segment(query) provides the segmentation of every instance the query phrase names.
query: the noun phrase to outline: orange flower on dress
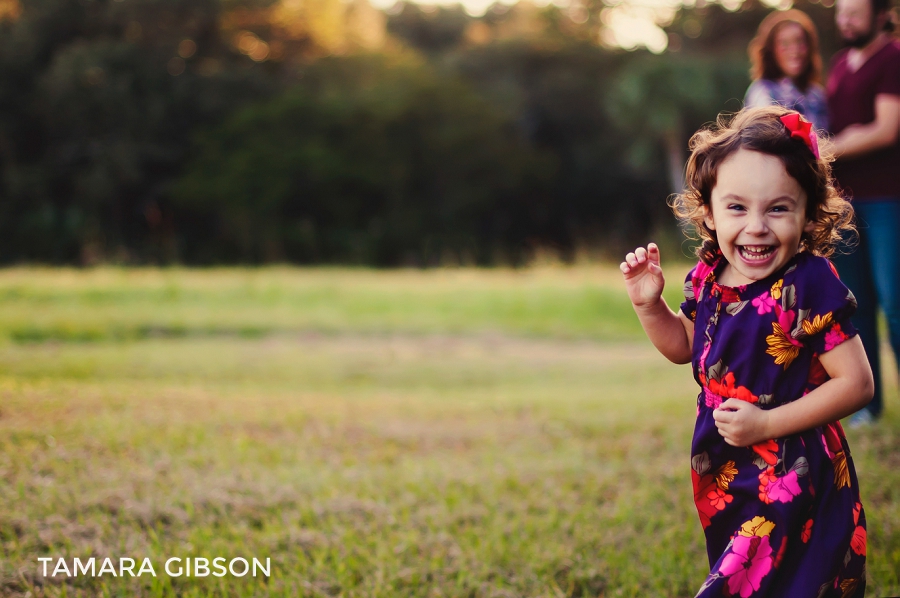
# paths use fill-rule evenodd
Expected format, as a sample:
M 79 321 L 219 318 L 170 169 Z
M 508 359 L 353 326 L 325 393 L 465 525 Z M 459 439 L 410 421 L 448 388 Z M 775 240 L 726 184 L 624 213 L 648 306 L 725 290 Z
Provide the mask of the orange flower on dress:
M 812 336 L 820 332 L 831 325 L 833 319 L 831 311 L 823 315 L 816 315 L 812 320 L 806 319 L 802 321 L 802 329 L 807 335 Z
M 742 386 L 736 385 L 735 377 L 733 372 L 729 372 L 720 380 L 710 378 L 707 382 L 707 388 L 714 394 L 726 398 L 736 398 L 750 403 L 754 403 L 758 402 L 758 397 L 754 395 L 748 388 Z
M 839 422 L 833 422 L 823 426 L 822 442 L 827 454 L 831 460 L 834 470 L 834 480 L 835 486 L 839 489 L 851 486 L 851 481 L 847 459 L 843 446 L 842 440 L 844 436 L 843 430 Z
M 867 545 L 867 533 L 865 528 L 857 525 L 851 538 L 851 548 L 857 555 L 864 556 L 866 555 Z
M 733 501 L 733 497 L 730 495 L 723 492 L 721 488 L 717 487 L 707 493 L 707 498 L 709 501 L 710 505 L 718 511 L 724 510 L 727 505 Z
M 706 529 L 711 523 L 711 518 L 725 507 L 725 504 L 721 504 L 717 502 L 721 508 L 711 502 L 708 496 L 714 495 L 716 490 L 718 490 L 714 476 L 710 474 L 700 475 L 696 471 L 692 471 L 692 479 L 694 487 L 694 500 L 703 529 Z
M 784 365 L 785 369 L 798 357 L 801 347 L 801 343 L 789 335 L 778 322 L 772 322 L 773 334 L 767 336 L 766 341 L 769 347 L 765 352 L 775 358 L 775 363 L 779 365 Z
M 708 469 L 704 467 L 692 468 L 692 480 L 694 488 L 694 500 L 702 525 L 704 529 L 710 525 L 712 516 L 725 509 L 733 500 L 733 496 L 727 493 L 728 486 L 738 472 L 733 461 L 728 461 L 714 472 L 706 473 Z
M 715 474 L 716 483 L 722 490 L 726 491 L 729 489 L 729 485 L 735 478 L 738 472 L 734 460 L 730 460 L 718 468 Z
M 788 537 L 783 537 L 780 547 L 774 558 L 773 563 L 773 567 L 777 569 L 780 565 L 783 558 L 785 554 L 788 542 Z
M 783 279 L 780 279 L 772 285 L 771 290 L 770 288 L 770 293 L 773 299 L 777 300 L 781 298 L 782 294 Z
M 861 556 L 866 556 L 867 536 L 866 528 L 858 525 L 862 507 L 861 502 L 856 502 L 853 511 L 854 524 L 857 525 L 851 538 L 851 547 L 854 552 Z
M 768 536 L 774 528 L 776 524 L 767 520 L 761 516 L 755 516 L 753 519 L 744 523 L 737 534 L 746 537 L 764 537 Z
M 722 303 L 735 303 L 741 301 L 740 294 L 732 288 L 721 285 L 714 281 L 711 292 L 714 296 L 719 294 Z
M 773 466 L 777 463 L 777 458 L 776 454 L 779 448 L 777 443 L 774 439 L 770 439 L 763 442 L 752 445 L 751 449 L 759 455 L 768 465 Z
M 813 524 L 813 520 L 809 519 L 805 523 L 801 532 L 801 539 L 803 543 L 808 543 L 811 537 L 811 533 Z
M 849 598 L 853 596 L 856 592 L 859 582 L 859 580 L 855 578 L 846 579 L 841 582 L 840 587 L 842 591 L 842 598 Z
M 845 487 L 851 487 L 851 482 L 849 470 L 846 456 L 844 450 L 838 451 L 832 460 L 832 462 L 834 469 L 834 482 L 837 489 L 841 489 Z

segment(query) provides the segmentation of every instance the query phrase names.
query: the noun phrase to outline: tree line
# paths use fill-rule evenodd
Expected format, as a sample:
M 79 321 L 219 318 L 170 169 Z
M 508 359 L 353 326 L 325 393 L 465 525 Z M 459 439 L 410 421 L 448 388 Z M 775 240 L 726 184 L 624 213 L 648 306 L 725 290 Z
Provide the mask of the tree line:
M 615 251 L 669 222 L 664 200 L 676 187 L 689 133 L 721 110 L 736 110 L 748 82 L 745 46 L 768 9 L 751 0 L 732 12 L 716 4 L 681 9 L 666 27 L 670 49 L 661 54 L 608 48 L 597 40 L 603 3 L 580 5 L 580 16 L 571 8 L 496 5 L 482 17 L 471 17 L 459 7 L 430 8 L 403 2 L 383 14 L 364 2 L 265 0 L 7 0 L 0 0 L 0 263 L 116 264 L 345 263 L 385 266 L 446 263 L 522 263 L 536 251 L 548 247 L 569 259 L 580 247 Z M 819 3 L 803 5 L 821 25 L 825 49 L 831 44 L 830 10 Z

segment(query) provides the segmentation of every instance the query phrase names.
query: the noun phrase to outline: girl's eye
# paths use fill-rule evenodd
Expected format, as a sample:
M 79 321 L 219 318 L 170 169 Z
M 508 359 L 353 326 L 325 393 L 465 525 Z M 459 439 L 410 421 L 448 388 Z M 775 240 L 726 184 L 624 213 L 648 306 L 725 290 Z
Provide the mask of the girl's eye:
M 737 204 L 732 204 L 728 206 L 728 210 L 733 210 L 742 211 L 745 209 L 744 206 Z
M 771 210 L 771 211 L 776 212 L 787 212 L 788 208 L 784 206 L 774 206 Z

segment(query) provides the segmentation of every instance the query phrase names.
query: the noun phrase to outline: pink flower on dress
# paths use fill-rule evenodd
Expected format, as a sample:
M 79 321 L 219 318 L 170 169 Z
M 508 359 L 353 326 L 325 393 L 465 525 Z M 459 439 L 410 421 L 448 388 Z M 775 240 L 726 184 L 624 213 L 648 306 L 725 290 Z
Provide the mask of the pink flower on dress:
M 762 579 L 768 574 L 772 567 L 772 549 L 770 545 L 768 536 L 757 536 L 747 537 L 739 534 L 734 538 L 730 553 L 725 555 L 718 572 L 728 578 L 727 586 L 730 594 L 735 595 L 739 594 L 742 598 L 747 598 L 760 588 Z
M 693 276 L 693 280 L 697 281 L 697 287 L 700 287 L 709 275 L 714 269 L 713 266 L 710 266 L 702 262 L 699 262 L 696 267 Z
M 771 312 L 775 305 L 775 302 L 770 295 L 768 291 L 766 291 L 758 297 L 753 299 L 750 304 L 757 308 L 758 315 L 762 315 Z
M 841 330 L 840 324 L 835 323 L 831 329 L 825 334 L 825 345 L 824 350 L 825 352 L 829 351 L 843 342 L 849 337 Z
M 793 498 L 801 494 L 801 490 L 799 486 L 797 472 L 792 470 L 782 477 L 777 477 L 774 473 L 774 467 L 770 466 L 759 475 L 760 484 L 759 489 L 759 496 L 760 500 L 767 504 L 775 502 L 787 503 L 793 500 Z
M 718 409 L 722 401 L 722 397 L 710 391 L 709 388 L 704 387 L 704 393 L 705 403 L 707 407 L 714 409 Z
M 794 320 L 795 314 L 793 310 L 782 310 L 776 304 L 775 309 L 778 322 L 788 340 L 794 345 L 801 346 L 800 342 L 790 336 Z
M 827 441 L 824 434 L 820 435 L 822 445 L 824 448 L 827 455 L 829 459 L 834 460 L 835 454 L 829 449 Z

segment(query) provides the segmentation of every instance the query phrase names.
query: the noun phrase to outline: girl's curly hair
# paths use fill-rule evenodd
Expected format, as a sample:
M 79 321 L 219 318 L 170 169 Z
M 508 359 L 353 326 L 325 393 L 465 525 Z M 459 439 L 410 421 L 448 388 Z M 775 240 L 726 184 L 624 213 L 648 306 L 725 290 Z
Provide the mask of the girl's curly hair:
M 712 190 L 715 186 L 718 168 L 728 156 L 742 148 L 778 157 L 782 162 L 788 174 L 797 180 L 806 195 L 806 218 L 814 223 L 813 232 L 802 232 L 801 249 L 823 257 L 832 255 L 844 232 L 854 232 L 852 207 L 836 187 L 831 174 L 832 157 L 826 139 L 819 137 L 820 159 L 816 158 L 804 141 L 793 137 L 779 118 L 796 112 L 778 106 L 747 108 L 732 116 L 720 115 L 716 124 L 695 133 L 690 140 L 691 155 L 687 164 L 684 191 L 670 199 L 669 203 L 689 238 L 698 239 L 690 234 L 689 229 L 693 228 L 702 242 L 695 252 L 699 259 L 710 266 L 715 261 L 719 248 L 715 231 L 708 228 L 703 220 L 709 209 Z

